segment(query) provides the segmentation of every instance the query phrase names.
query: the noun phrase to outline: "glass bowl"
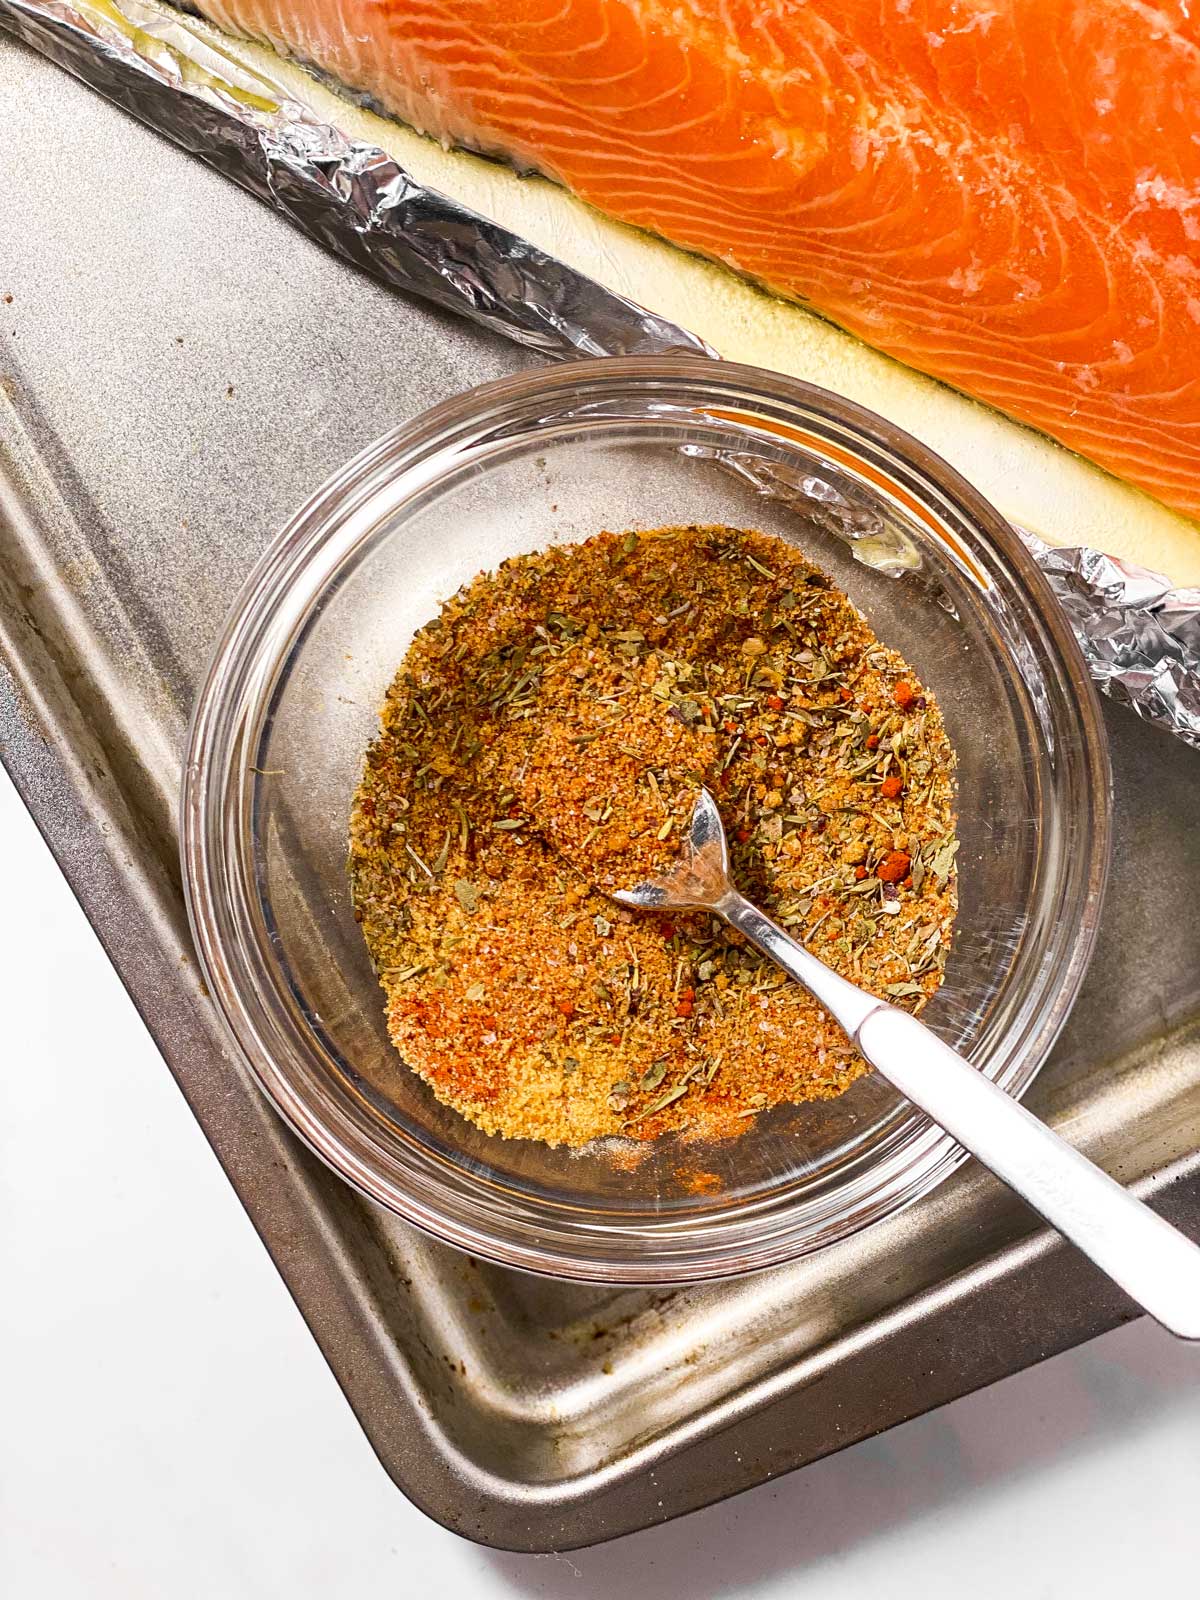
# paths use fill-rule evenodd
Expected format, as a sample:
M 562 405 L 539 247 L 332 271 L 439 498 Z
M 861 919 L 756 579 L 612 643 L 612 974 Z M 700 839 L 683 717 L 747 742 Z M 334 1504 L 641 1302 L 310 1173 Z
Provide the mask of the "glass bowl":
M 959 1147 L 874 1074 L 832 1102 L 773 1108 L 737 1139 L 700 1146 L 665 1137 L 634 1162 L 619 1140 L 576 1151 L 487 1136 L 437 1101 L 388 1043 L 380 991 L 352 913 L 346 872 L 348 811 L 384 694 L 413 633 L 463 581 L 512 554 L 599 531 L 698 522 L 761 527 L 799 545 L 828 571 L 937 694 L 958 756 L 961 913 L 943 987 L 924 1019 L 1014 1096 L 1027 1089 L 1070 1009 L 1092 948 L 1109 856 L 1109 766 L 1096 697 L 1068 627 L 1039 572 L 1007 524 L 969 485 L 913 438 L 850 402 L 770 372 L 691 357 L 586 361 L 491 383 L 432 410 L 381 439 L 338 472 L 281 533 L 243 589 L 221 638 L 194 717 L 182 803 L 183 868 L 192 924 L 206 979 L 231 1035 L 280 1113 L 322 1158 L 372 1200 L 468 1252 L 529 1271 L 610 1282 L 679 1282 L 760 1269 L 826 1245 L 924 1195 L 965 1158 Z

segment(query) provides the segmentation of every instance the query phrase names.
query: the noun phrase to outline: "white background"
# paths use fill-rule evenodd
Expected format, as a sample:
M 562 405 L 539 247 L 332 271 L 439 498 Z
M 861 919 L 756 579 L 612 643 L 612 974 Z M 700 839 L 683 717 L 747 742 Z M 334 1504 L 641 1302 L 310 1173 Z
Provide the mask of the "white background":
M 527 1557 L 488 1552 L 447 1533 L 409 1505 L 385 1476 L 157 1052 L 15 794 L 0 771 L 0 1532 L 0 1589 L 8 1600 L 193 1600 L 453 1597 L 698 1600 L 722 1596 L 916 1597 L 999 1600 L 1200 1593 L 1200 1350 L 1179 1346 L 1144 1321 L 769 1486 L 662 1528 L 569 1556 Z

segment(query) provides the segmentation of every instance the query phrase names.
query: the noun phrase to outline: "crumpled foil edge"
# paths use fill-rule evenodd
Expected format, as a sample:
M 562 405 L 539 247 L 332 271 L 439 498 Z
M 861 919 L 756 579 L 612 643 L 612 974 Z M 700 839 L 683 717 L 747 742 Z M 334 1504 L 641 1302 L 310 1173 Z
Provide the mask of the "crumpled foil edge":
M 1067 616 L 1095 683 L 1108 696 L 1132 709 L 1141 718 L 1164 728 L 1200 750 L 1200 588 L 1174 589 L 1163 575 L 1087 547 L 1054 548 L 1024 529 L 1016 530 L 1031 552 Z
M 700 338 L 613 292 L 482 216 L 419 183 L 379 147 L 346 138 L 278 84 L 229 57 L 184 14 L 129 0 L 0 0 L 0 25 L 255 195 L 316 241 L 393 287 L 419 296 L 552 358 L 671 353 L 714 354 Z M 1095 683 L 1107 694 L 1200 750 L 1200 589 L 1172 590 L 1166 577 L 1089 548 L 1059 549 L 1018 528 L 1069 620 Z
M 419 296 L 551 357 L 621 354 L 711 353 L 702 340 L 611 291 L 484 217 L 422 185 L 377 146 L 348 139 L 273 81 L 225 55 L 191 18 L 128 0 L 0 0 L 0 24 L 117 104 L 241 185 L 318 242 L 388 284 Z

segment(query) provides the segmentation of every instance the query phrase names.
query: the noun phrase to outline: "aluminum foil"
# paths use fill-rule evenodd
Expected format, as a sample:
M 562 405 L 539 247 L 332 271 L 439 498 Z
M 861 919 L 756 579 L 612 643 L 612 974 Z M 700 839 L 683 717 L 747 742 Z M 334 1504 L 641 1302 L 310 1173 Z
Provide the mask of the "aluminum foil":
M 549 356 L 711 353 L 701 340 L 607 289 L 482 216 L 419 183 L 379 147 L 352 140 L 322 121 L 278 84 L 224 55 L 188 16 L 135 0 L 0 0 L 0 23 L 112 100 L 250 191 L 312 238 L 390 285 L 421 296 Z
M 450 198 L 419 184 L 380 148 L 344 137 L 274 81 L 229 58 L 184 14 L 138 0 L 1 0 L 0 23 L 112 100 L 237 182 L 320 243 L 392 286 L 413 293 L 553 358 L 681 352 L 713 354 L 700 338 L 625 299 Z M 1057 549 L 1021 533 L 1071 621 L 1096 683 L 1111 696 L 1200 749 L 1200 590 L 1173 591 L 1162 576 L 1087 548 Z M 868 538 L 860 551 L 873 564 L 900 571 L 906 564 L 891 544 L 877 550 Z M 844 508 L 804 486 L 804 494 L 824 515 L 841 517 Z M 844 535 L 859 542 L 864 530 L 857 525 Z M 780 484 L 759 486 L 778 495 Z
M 1025 530 L 1017 530 L 1033 554 L 1066 613 L 1097 685 L 1114 699 L 1132 708 L 1141 717 L 1170 731 L 1200 750 L 1200 588 L 1173 590 L 1164 576 L 1089 548 L 1052 548 Z

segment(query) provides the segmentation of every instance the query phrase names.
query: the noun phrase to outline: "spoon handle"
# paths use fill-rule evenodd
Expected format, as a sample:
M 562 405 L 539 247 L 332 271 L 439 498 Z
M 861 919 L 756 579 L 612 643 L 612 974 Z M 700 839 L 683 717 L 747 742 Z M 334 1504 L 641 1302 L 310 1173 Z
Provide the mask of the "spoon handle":
M 728 896 L 716 909 L 825 1004 L 866 1058 L 887 1079 L 1032 1206 L 1169 1331 L 1185 1339 L 1200 1340 L 1200 1249 L 983 1075 L 914 1016 L 866 994 L 836 974 L 738 894 Z
M 906 1096 L 926 1112 L 1072 1242 L 1166 1328 L 1184 1339 L 1200 1339 L 1200 1249 L 973 1067 L 914 1016 L 883 1005 L 864 1019 L 854 1039 L 865 1057 Z

